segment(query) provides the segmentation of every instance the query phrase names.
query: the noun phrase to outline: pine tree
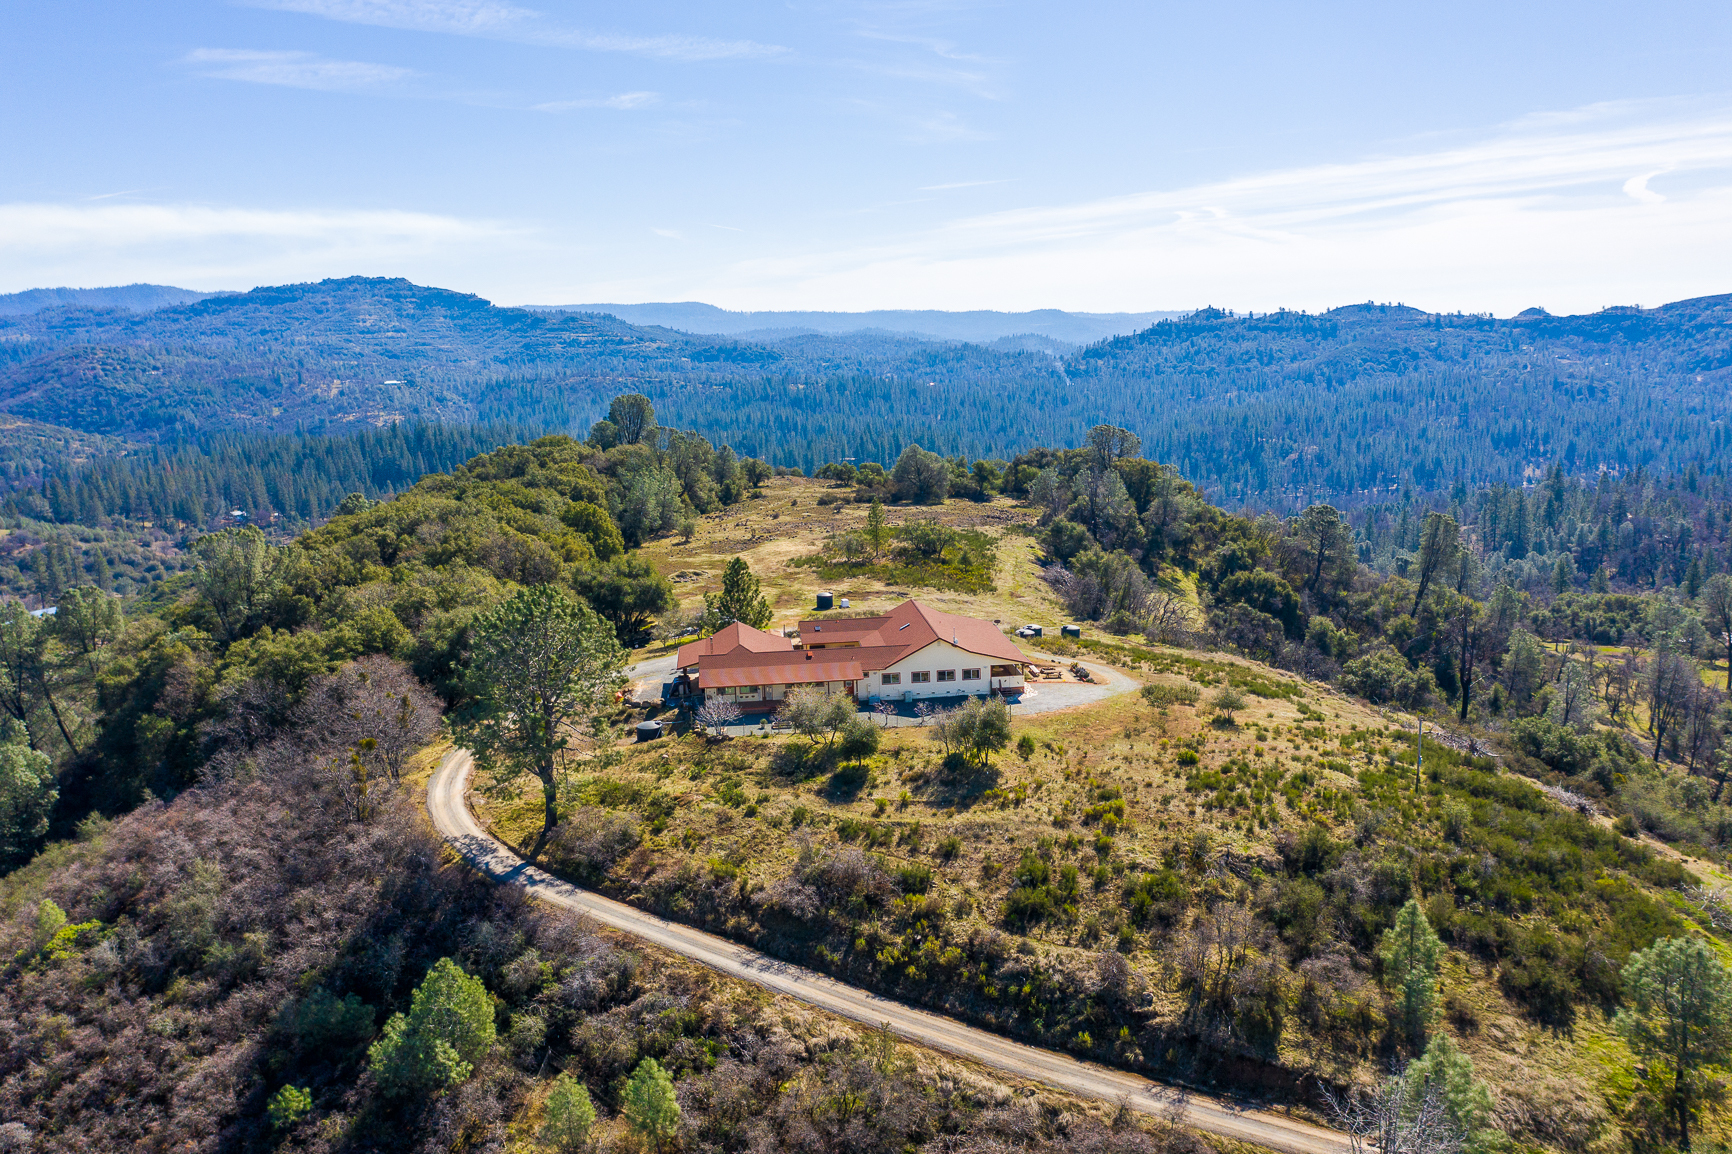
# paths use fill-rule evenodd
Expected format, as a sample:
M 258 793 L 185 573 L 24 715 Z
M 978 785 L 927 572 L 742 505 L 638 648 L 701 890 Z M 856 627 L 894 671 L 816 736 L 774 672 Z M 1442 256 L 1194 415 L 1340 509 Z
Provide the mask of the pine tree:
M 1452 1126 L 1461 1137 L 1464 1154 L 1488 1154 L 1498 1148 L 1503 1135 L 1493 1127 L 1493 1106 L 1489 1090 L 1476 1076 L 1472 1060 L 1458 1049 L 1447 1034 L 1439 1033 L 1431 1041 L 1422 1057 L 1409 1064 L 1403 1076 L 1406 1095 L 1411 1108 L 1416 1108 L 1429 1092 L 1437 1093 Z
M 707 595 L 704 628 L 707 635 L 737 621 L 758 629 L 767 627 L 772 617 L 772 611 L 767 598 L 762 595 L 759 580 L 750 570 L 744 558 L 737 556 L 729 561 L 724 571 L 721 592 Z
M 545 1102 L 543 1120 L 540 1132 L 541 1140 L 562 1154 L 580 1150 L 585 1146 L 596 1116 L 594 1108 L 586 1087 L 568 1073 L 560 1073 Z
M 369 1051 L 370 1066 L 386 1095 L 399 1097 L 433 1092 L 465 1080 L 496 1038 L 492 1000 L 481 980 L 464 973 L 450 958 L 437 961 L 413 993 L 410 1013 L 393 1015 Z
M 1615 1023 L 1638 1058 L 1653 1060 L 1657 1075 L 1672 1082 L 1666 1095 L 1678 1125 L 1681 1149 L 1691 1149 L 1690 1125 L 1700 1102 L 1714 1087 L 1703 1068 L 1724 1064 L 1732 1054 L 1732 979 L 1711 943 L 1701 938 L 1666 938 L 1631 957 L 1622 974 L 1627 1007 L 1618 1012 Z
M 104 552 L 99 549 L 95 551 L 93 566 L 93 583 L 95 587 L 105 593 L 115 593 L 113 575 Z
M 1423 1038 L 1435 1015 L 1437 970 L 1443 953 L 1443 946 L 1430 925 L 1418 900 L 1413 897 L 1398 912 L 1395 923 L 1382 937 L 1380 953 L 1386 978 L 1398 989 L 1403 1025 L 1410 1038 L 1417 1042 Z
M 875 561 L 881 556 L 888 533 L 883 504 L 876 496 L 871 502 L 865 523 L 864 536 L 873 549 L 873 556 Z
M 659 1148 L 677 1132 L 681 1114 L 671 1078 L 654 1058 L 644 1058 L 634 1071 L 623 1092 L 623 1112 L 632 1128 Z

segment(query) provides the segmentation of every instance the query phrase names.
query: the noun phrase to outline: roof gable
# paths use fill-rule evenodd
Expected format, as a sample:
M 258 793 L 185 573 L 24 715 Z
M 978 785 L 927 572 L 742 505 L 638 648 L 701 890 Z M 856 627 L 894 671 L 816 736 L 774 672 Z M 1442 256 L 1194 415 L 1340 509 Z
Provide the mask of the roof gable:
M 802 636 L 808 645 L 830 645 L 854 641 L 860 648 L 893 652 L 897 655 L 878 664 L 861 653 L 862 666 L 870 669 L 890 666 L 940 639 L 968 652 L 1011 662 L 1025 662 L 1027 658 L 992 622 L 944 613 L 910 598 L 881 617 L 803 621 L 801 626 Z
M 684 669 L 698 663 L 700 658 L 722 655 L 742 650 L 753 653 L 780 653 L 793 651 L 793 641 L 787 637 L 762 631 L 740 622 L 734 622 L 710 636 L 681 646 L 676 657 L 675 668 Z

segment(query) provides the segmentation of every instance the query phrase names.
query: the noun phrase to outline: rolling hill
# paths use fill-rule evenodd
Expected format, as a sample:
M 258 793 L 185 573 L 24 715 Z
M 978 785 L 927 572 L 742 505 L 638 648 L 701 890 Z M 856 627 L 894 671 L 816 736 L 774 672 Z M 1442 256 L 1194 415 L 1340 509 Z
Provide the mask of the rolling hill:
M 145 312 L 65 306 L 0 319 L 0 411 L 78 431 L 150 442 L 227 433 L 337 432 L 410 420 L 443 423 L 509 422 L 530 429 L 583 432 L 616 393 L 645 392 L 668 424 L 693 429 L 742 453 L 805 469 L 843 457 L 889 462 L 910 442 L 949 455 L 1002 458 L 1038 443 L 1077 443 L 1090 426 L 1107 421 L 1139 433 L 1147 449 L 1233 507 L 1295 508 L 1315 499 L 1350 507 L 1385 500 L 1392 490 L 1441 491 L 1455 483 L 1523 483 L 1558 460 L 1571 472 L 1713 469 L 1732 445 L 1726 422 L 1732 346 L 1732 296 L 1561 318 L 1536 309 L 1507 320 L 1368 304 L 1311 314 L 1236 315 L 1209 309 L 1071 351 L 1053 337 L 1000 339 L 989 345 L 884 332 L 759 331 L 752 341 L 635 324 L 611 315 L 498 307 L 476 296 L 394 280 L 351 278 L 253 290 Z M 723 314 L 756 325 L 768 314 Z

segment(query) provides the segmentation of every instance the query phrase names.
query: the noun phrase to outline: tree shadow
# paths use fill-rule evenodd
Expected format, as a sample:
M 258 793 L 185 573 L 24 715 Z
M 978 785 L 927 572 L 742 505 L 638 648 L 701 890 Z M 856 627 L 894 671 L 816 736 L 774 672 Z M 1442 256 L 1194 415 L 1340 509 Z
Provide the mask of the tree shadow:
M 833 769 L 835 760 L 833 752 L 822 745 L 808 742 L 787 742 L 778 746 L 771 756 L 769 766 L 772 773 L 784 780 L 798 783 L 814 779 Z
M 834 803 L 845 803 L 855 801 L 866 786 L 870 776 L 867 766 L 863 763 L 847 763 L 836 768 L 823 788 L 820 792 L 821 796 Z
M 954 752 L 946 756 L 938 772 L 929 779 L 922 791 L 928 803 L 941 807 L 953 807 L 959 810 L 970 808 L 979 802 L 988 791 L 997 788 L 1001 773 L 996 765 L 986 766 L 970 760 L 960 753 Z

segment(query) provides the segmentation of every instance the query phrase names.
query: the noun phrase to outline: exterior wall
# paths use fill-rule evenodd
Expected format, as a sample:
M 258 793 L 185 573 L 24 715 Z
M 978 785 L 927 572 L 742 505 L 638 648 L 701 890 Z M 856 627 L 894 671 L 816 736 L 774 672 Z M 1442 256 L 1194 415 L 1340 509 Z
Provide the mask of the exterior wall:
M 784 699 L 787 692 L 796 687 L 792 685 L 763 685 L 752 687 L 728 687 L 708 691 L 709 695 L 734 703 L 744 708 L 769 706 Z M 844 693 L 846 683 L 838 681 L 818 684 L 832 695 Z
M 991 689 L 1020 693 L 1023 686 L 1021 667 L 1017 666 L 1015 676 L 991 677 L 991 667 L 1008 663 L 966 651 L 947 642 L 936 641 L 882 671 L 870 673 L 858 683 L 856 696 L 863 701 L 875 696 L 888 700 L 904 700 L 910 692 L 915 700 L 987 694 Z M 962 681 L 962 671 L 966 669 L 980 669 L 979 680 Z M 949 682 L 939 682 L 938 673 L 944 670 L 955 670 L 957 680 Z M 883 685 L 882 674 L 900 675 L 900 684 Z M 930 681 L 915 683 L 912 675 L 918 672 L 930 673 Z

